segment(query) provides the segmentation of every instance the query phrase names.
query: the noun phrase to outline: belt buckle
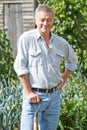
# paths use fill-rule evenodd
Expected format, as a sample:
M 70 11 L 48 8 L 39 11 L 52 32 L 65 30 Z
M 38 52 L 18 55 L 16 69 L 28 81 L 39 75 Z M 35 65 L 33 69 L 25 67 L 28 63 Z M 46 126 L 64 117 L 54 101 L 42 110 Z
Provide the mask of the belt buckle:
M 46 89 L 46 93 L 48 93 L 48 89 Z

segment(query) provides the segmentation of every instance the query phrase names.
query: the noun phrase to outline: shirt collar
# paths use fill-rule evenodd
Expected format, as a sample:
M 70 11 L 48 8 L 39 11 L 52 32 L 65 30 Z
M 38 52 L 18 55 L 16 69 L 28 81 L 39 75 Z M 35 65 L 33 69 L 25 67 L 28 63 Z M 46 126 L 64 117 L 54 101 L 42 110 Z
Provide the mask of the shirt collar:
M 42 37 L 37 28 L 36 31 L 36 35 L 37 39 L 41 38 Z M 52 43 L 53 39 L 53 33 L 51 31 L 51 38 L 50 40 Z
M 36 36 L 38 40 L 41 36 L 41 35 L 38 30 L 37 28 L 36 31 Z

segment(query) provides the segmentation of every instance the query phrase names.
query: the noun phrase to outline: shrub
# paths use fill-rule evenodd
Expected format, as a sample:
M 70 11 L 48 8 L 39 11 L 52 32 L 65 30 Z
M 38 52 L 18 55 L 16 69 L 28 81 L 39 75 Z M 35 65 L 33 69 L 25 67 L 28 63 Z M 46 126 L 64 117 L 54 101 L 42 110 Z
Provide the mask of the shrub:
M 86 97 L 87 93 L 87 88 L 86 90 L 87 84 L 87 80 L 82 78 L 81 74 L 74 73 L 71 77 L 70 79 L 65 86 L 63 90 L 62 96 L 61 111 L 60 119 L 59 124 L 58 130 L 86 130 L 87 128 L 87 95 Z
M 14 58 L 12 54 L 12 48 L 10 46 L 10 42 L 7 38 L 5 34 L 1 29 L 0 32 L 0 81 L 2 81 L 2 82 L 7 84 L 8 87 L 10 83 L 16 83 L 17 82 L 17 76 L 15 72 L 14 71 L 13 66 Z M 16 79 L 16 82 L 15 81 Z M 5 88 L 5 85 L 4 86 Z
M 20 115 L 21 103 L 21 90 L 20 86 L 15 87 L 15 85 L 19 83 L 19 81 L 17 77 L 16 73 L 15 73 L 13 68 L 14 58 L 12 54 L 12 48 L 10 46 L 10 42 L 7 38 L 5 34 L 1 29 L 0 32 L 0 130 L 17 130 L 17 129 L 19 130 Z

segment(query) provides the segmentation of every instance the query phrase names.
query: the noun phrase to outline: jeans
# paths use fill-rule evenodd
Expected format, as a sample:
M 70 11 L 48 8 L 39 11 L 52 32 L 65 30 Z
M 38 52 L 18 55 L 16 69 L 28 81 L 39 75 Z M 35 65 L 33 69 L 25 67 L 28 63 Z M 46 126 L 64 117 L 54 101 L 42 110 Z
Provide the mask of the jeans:
M 37 93 L 41 99 L 41 102 L 38 104 L 30 104 L 24 91 L 23 98 L 22 114 L 21 117 L 21 129 L 19 130 L 33 130 L 34 118 L 34 112 L 38 111 L 38 130 L 56 130 L 58 125 L 58 121 L 60 113 L 60 93 L 58 89 L 57 91 L 56 91 L 52 93 L 36 92 L 34 93 Z

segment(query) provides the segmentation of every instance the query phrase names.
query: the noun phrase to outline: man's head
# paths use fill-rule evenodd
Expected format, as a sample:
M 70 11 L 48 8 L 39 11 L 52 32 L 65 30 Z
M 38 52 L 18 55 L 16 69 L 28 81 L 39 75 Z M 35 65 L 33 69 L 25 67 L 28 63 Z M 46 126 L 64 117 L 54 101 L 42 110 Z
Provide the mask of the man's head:
M 38 29 L 41 34 L 48 33 L 49 33 L 53 25 L 54 19 L 54 11 L 49 7 L 45 5 L 41 5 L 36 9 L 35 14 L 35 23 Z
M 48 6 L 44 5 L 41 5 L 37 7 L 35 11 L 35 19 L 40 11 L 47 12 L 48 14 L 48 12 L 52 14 L 54 19 L 54 13 L 53 9 Z

